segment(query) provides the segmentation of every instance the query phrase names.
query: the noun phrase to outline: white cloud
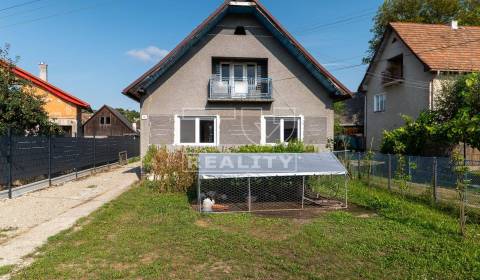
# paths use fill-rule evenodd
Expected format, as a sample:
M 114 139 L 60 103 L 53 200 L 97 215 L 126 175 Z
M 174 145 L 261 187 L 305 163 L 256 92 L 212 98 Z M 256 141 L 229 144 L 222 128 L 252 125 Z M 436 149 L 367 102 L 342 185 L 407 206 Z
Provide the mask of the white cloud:
M 127 55 L 134 58 L 144 62 L 157 62 L 166 56 L 169 52 L 168 50 L 157 48 L 159 47 L 153 46 L 148 46 L 148 47 L 141 49 L 133 49 L 126 52 Z

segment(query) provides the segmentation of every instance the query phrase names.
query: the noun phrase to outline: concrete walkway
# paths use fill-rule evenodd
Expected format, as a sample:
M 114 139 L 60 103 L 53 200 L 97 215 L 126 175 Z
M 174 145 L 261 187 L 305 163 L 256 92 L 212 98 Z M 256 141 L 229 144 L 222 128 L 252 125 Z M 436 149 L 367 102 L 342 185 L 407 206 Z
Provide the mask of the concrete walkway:
M 46 242 L 49 237 L 73 226 L 78 219 L 88 215 L 106 203 L 114 199 L 129 188 L 139 177 L 139 162 L 125 166 L 113 168 L 109 171 L 101 173 L 76 181 L 69 182 L 63 185 L 53 187 L 13 199 L 0 201 L 0 266 L 9 265 L 24 265 L 23 257 L 34 252 L 37 248 Z

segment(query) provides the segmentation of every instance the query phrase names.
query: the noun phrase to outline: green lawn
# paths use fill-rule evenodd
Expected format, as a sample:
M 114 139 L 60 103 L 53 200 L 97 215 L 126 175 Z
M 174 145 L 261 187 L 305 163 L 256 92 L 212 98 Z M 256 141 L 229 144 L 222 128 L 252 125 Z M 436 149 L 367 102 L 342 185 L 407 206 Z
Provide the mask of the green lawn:
M 186 196 L 178 194 L 160 194 L 139 185 L 80 222 L 73 228 L 54 237 L 41 249 L 36 261 L 29 267 L 17 272 L 13 279 L 21 279 L 114 279 L 118 278 L 145 279 L 360 279 L 480 279 L 480 232 L 477 226 L 469 225 L 469 238 L 463 240 L 458 237 L 455 218 L 419 203 L 409 202 L 382 190 L 369 189 L 355 182 L 350 189 L 350 199 L 377 212 L 370 215 L 360 215 L 355 212 L 336 211 L 327 213 L 310 220 L 301 220 L 261 217 L 249 214 L 201 215 L 190 209 Z

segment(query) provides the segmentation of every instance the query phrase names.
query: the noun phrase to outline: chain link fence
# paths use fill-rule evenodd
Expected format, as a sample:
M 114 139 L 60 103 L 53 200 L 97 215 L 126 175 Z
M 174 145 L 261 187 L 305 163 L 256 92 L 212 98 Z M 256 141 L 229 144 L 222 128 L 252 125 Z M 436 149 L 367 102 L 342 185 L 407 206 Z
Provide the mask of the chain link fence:
M 208 198 L 215 201 L 211 211 L 214 212 L 249 212 L 264 211 L 287 210 L 296 210 L 327 207 L 330 208 L 341 208 L 346 206 L 347 202 L 347 193 L 344 175 L 330 175 L 326 176 L 286 176 L 264 177 L 239 178 L 206 179 L 200 180 L 199 191 L 198 209 L 205 211 L 205 207 L 201 203 Z
M 459 197 L 456 188 L 456 175 L 454 171 L 454 164 L 450 158 L 438 157 L 402 156 L 373 153 L 369 155 L 367 152 L 348 152 L 340 151 L 335 153 L 344 163 L 349 171 L 350 176 L 361 180 L 372 186 L 385 188 L 389 190 L 424 199 L 429 200 L 435 203 L 445 203 L 453 205 L 458 204 Z M 464 161 L 469 170 L 466 175 L 466 181 L 468 182 L 467 193 L 467 207 L 476 211 L 480 212 L 480 161 Z

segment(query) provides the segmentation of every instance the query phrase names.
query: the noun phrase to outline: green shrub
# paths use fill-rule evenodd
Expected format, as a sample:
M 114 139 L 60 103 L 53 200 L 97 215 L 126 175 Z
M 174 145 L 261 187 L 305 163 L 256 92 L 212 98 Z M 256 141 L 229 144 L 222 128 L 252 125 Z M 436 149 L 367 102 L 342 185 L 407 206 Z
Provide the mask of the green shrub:
M 150 145 L 142 161 L 143 170 L 145 173 L 149 173 L 152 172 L 153 164 L 153 160 L 159 149 L 158 148 L 156 145 Z
M 311 145 L 306 145 L 300 141 L 292 141 L 287 144 L 280 143 L 273 145 L 248 145 L 229 148 L 229 152 L 238 153 L 303 153 L 316 152 L 315 146 Z

